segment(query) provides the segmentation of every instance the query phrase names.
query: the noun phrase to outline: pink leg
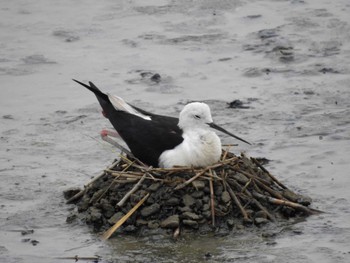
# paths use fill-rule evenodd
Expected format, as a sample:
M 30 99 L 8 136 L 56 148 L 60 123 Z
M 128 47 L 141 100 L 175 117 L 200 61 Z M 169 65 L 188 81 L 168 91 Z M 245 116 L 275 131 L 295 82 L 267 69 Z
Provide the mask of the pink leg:
M 120 138 L 120 136 L 117 131 L 113 130 L 111 130 L 103 129 L 100 133 L 102 138 L 108 136 L 114 137 L 116 138 Z

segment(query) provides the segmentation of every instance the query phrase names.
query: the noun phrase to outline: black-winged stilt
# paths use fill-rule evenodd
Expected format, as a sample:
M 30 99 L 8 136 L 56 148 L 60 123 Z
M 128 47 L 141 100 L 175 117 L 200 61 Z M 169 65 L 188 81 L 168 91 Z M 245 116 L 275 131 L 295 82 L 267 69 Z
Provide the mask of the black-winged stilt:
M 180 113 L 179 118 L 153 114 L 127 103 L 119 97 L 103 93 L 91 81 L 88 85 L 76 80 L 73 80 L 91 91 L 95 94 L 103 110 L 104 117 L 107 117 L 120 136 L 128 146 L 133 155 L 143 162 L 154 167 L 163 167 L 167 168 L 175 166 L 189 166 L 202 167 L 210 165 L 216 162 L 220 159 L 222 148 L 220 139 L 209 127 L 216 129 L 248 144 L 250 143 L 225 130 L 213 122 L 209 106 L 205 103 L 195 102 L 187 104 Z

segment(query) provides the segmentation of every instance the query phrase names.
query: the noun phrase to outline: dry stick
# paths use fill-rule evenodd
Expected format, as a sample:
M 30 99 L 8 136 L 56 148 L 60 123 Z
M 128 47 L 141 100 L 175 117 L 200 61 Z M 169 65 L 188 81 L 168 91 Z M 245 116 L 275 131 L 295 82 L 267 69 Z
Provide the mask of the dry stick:
M 287 187 L 278 180 L 274 176 L 270 174 L 268 170 L 260 164 L 261 163 L 254 158 L 252 157 L 249 158 L 263 171 L 275 182 L 284 189 L 288 189 Z
M 251 175 L 251 174 L 244 171 L 239 170 L 237 169 L 233 169 L 237 172 L 242 174 L 246 176 L 250 179 L 254 180 L 254 183 L 258 185 L 258 186 L 262 188 L 266 191 L 268 192 L 273 196 L 280 199 L 285 199 L 282 195 L 268 186 L 264 183 L 263 184 L 264 180 L 254 175 Z
M 210 195 L 211 211 L 212 220 L 212 224 L 215 228 L 215 210 L 214 195 L 213 180 L 212 176 L 209 181 L 210 191 Z M 212 171 L 213 170 L 209 169 L 211 175 L 212 175 Z
M 228 146 L 227 146 L 225 151 L 224 152 L 223 156 L 222 157 L 222 161 L 225 161 L 226 158 L 230 148 L 232 147 Z
M 251 222 L 247 213 L 241 204 L 239 200 L 232 189 L 229 184 L 225 181 L 225 184 L 228 191 L 231 197 L 240 210 L 242 215 L 243 215 L 244 221 L 245 222 Z
M 173 238 L 176 239 L 179 237 L 180 233 L 180 226 L 176 228 L 173 234 Z
M 118 202 L 116 206 L 118 207 L 122 207 L 127 200 L 130 196 L 132 194 L 139 188 L 146 177 L 146 173 L 144 173 L 144 174 L 141 178 L 127 194 Z
M 267 209 L 257 200 L 255 199 L 248 189 L 245 189 L 244 192 L 258 208 L 266 213 L 267 217 L 272 221 L 276 221 L 275 217 L 269 213 Z M 242 193 L 242 188 L 240 184 L 233 180 L 230 180 L 229 183 L 234 184 L 234 186 L 240 190 Z
M 101 195 L 94 203 L 96 203 L 100 200 L 102 199 L 102 198 L 115 183 L 119 182 L 118 179 L 120 176 L 121 175 L 117 176 L 105 190 Z M 125 172 L 130 166 L 132 164 L 127 164 L 127 166 L 120 172 Z M 110 169 L 109 169 L 105 169 L 105 172 L 114 171 Z
M 298 210 L 300 210 L 309 215 L 322 213 L 322 211 L 314 209 L 310 209 L 300 204 L 285 200 L 282 200 L 268 196 L 255 192 L 253 192 L 253 195 L 258 198 L 269 202 L 273 204 L 284 206 L 288 206 Z
M 273 196 L 279 199 L 285 200 L 285 198 L 279 193 L 268 186 L 262 183 L 258 180 L 254 180 L 254 181 L 258 186 L 262 188 Z
M 112 234 L 133 214 L 146 200 L 149 196 L 151 194 L 147 193 L 129 212 L 125 215 L 114 225 L 109 229 L 102 235 L 102 239 L 105 240 L 109 239 Z
M 238 157 L 234 157 L 229 159 L 228 159 L 224 161 L 218 163 L 211 166 L 209 166 L 203 169 L 198 173 L 194 176 L 185 182 L 175 187 L 175 190 L 178 190 L 183 188 L 190 184 L 191 182 L 195 180 L 202 175 L 208 171 L 208 170 L 216 168 L 224 165 L 225 164 L 229 163 Z
M 103 171 L 98 175 L 85 186 L 85 188 L 69 199 L 66 203 L 69 204 L 81 198 L 92 184 L 103 176 L 106 175 L 105 171 Z M 107 167 L 107 169 L 113 169 L 119 162 L 119 160 L 117 160 L 112 163 L 112 164 Z

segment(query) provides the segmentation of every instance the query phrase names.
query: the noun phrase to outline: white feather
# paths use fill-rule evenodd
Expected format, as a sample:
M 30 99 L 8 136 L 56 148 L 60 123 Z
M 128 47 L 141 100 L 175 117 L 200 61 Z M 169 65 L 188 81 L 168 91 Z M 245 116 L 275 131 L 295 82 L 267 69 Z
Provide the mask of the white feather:
M 124 111 L 142 118 L 146 120 L 151 120 L 150 116 L 145 115 L 141 113 L 132 107 L 121 98 L 117 96 L 107 93 L 109 99 L 112 104 L 116 110 L 119 110 Z

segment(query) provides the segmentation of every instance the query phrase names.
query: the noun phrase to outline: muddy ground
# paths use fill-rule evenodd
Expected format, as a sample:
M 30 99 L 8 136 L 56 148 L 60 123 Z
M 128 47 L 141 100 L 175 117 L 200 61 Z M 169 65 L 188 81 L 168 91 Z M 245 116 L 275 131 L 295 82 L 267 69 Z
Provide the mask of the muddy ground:
M 348 262 L 350 257 L 349 161 L 350 151 L 350 69 L 350 22 L 348 1 L 305 0 L 275 1 L 171 1 L 167 0 L 141 1 L 18 1 L 1 2 L 0 11 L 0 75 L 1 81 L 0 112 L 0 262 L 65 262 L 56 257 L 101 255 L 103 262 L 197 262 L 205 259 L 212 262 Z M 176 241 L 157 235 L 148 237 L 118 236 L 107 242 L 103 242 L 83 224 L 68 224 L 64 221 L 72 208 L 66 205 L 61 192 L 69 187 L 83 185 L 96 175 L 116 157 L 117 152 L 100 140 L 98 132 L 110 124 L 101 116 L 99 107 L 93 95 L 72 82 L 71 78 L 94 81 L 102 90 L 116 94 L 150 111 L 176 116 L 186 102 L 192 100 L 204 100 L 210 105 L 215 122 L 255 144 L 251 146 L 241 145 L 234 150 L 238 153 L 244 151 L 251 156 L 271 158 L 268 169 L 284 183 L 313 198 L 313 206 L 328 212 L 287 227 L 271 224 L 266 227 L 272 235 L 263 235 L 260 229 L 233 232 L 227 236 L 197 236 Z M 248 108 L 231 108 L 226 104 L 238 99 Z M 160 74 L 160 81 L 150 80 L 155 73 Z M 231 139 L 221 135 L 223 143 L 232 143 Z M 27 229 L 35 232 L 22 232 Z

